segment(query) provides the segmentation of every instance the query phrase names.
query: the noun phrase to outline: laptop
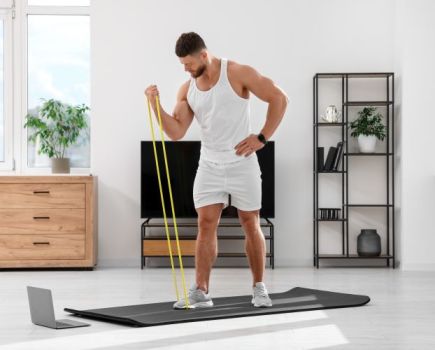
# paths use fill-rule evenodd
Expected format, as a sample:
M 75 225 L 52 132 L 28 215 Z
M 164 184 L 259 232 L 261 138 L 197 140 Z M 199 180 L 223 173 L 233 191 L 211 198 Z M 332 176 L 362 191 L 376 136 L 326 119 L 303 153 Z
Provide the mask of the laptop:
M 29 303 L 30 308 L 31 320 L 34 324 L 51 328 L 56 329 L 60 329 L 90 326 L 90 324 L 80 322 L 66 319 L 56 320 L 54 311 L 52 295 L 51 290 L 47 289 L 39 288 L 35 287 L 27 286 L 28 297 Z

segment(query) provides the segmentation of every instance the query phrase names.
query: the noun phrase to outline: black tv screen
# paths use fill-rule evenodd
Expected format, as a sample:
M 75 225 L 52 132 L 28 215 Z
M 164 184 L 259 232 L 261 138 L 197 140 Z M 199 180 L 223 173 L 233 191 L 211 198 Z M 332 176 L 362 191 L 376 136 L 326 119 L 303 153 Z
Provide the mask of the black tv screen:
M 197 213 L 194 206 L 193 195 L 193 185 L 199 162 L 201 141 L 165 141 L 166 152 L 176 218 L 197 218 Z M 141 218 L 163 218 L 162 205 L 152 141 L 141 141 Z M 274 141 L 269 141 L 257 154 L 262 174 L 262 207 L 259 215 L 264 218 L 274 218 Z M 159 162 L 159 166 L 165 204 L 166 218 L 172 218 L 172 212 L 164 159 L 161 141 L 156 141 L 156 148 Z M 222 211 L 221 217 L 237 217 L 237 209 L 230 205 Z

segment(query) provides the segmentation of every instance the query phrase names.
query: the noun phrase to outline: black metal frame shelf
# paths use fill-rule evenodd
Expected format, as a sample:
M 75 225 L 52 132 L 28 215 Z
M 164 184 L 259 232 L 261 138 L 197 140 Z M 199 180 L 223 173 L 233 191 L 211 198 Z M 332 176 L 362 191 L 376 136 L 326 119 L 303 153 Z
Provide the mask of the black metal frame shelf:
M 360 259 L 364 260 L 375 259 L 384 259 L 388 268 L 392 260 L 392 267 L 395 268 L 395 223 L 394 162 L 394 72 L 363 73 L 359 72 L 350 73 L 317 73 L 313 78 L 313 261 L 314 266 L 318 268 L 320 259 Z M 353 208 L 379 208 L 386 211 L 386 252 L 376 257 L 367 257 L 349 253 L 349 210 Z M 349 120 L 349 109 L 357 106 L 385 106 L 386 128 L 386 152 L 369 153 L 349 152 L 348 143 L 350 135 L 348 130 Z M 349 160 L 353 157 L 384 157 L 386 161 L 386 203 L 349 203 Z M 319 127 L 329 127 L 341 127 L 341 141 L 344 146 L 341 162 L 341 170 L 333 171 L 317 171 L 317 149 L 319 142 Z M 319 219 L 319 174 L 326 173 L 341 174 L 341 198 L 342 218 L 331 220 Z M 343 118 L 340 122 L 331 123 L 325 122 L 319 122 L 319 79 L 341 79 L 341 102 Z M 381 79 L 385 82 L 386 90 L 386 95 L 379 100 L 367 101 L 349 100 L 349 79 L 372 78 Z M 319 222 L 341 222 L 342 244 L 342 254 L 319 254 Z
M 224 238 L 228 240 L 237 240 L 244 239 L 244 236 L 240 235 L 219 235 L 220 238 Z M 188 235 L 179 235 L 179 239 L 182 240 L 195 240 L 196 238 L 196 236 Z M 155 236 L 149 236 L 145 239 L 150 240 L 161 240 L 162 238 L 163 237 Z M 266 235 L 263 237 L 267 240 L 271 239 L 271 237 L 267 235 Z M 167 238 L 165 237 L 164 237 L 165 239 Z
M 394 72 L 375 72 L 371 73 L 357 72 L 350 72 L 346 73 L 317 73 L 316 76 L 318 79 L 327 78 L 325 79 L 332 78 L 382 78 L 386 78 L 394 76 Z
M 146 258 L 161 257 L 168 257 L 168 255 L 144 255 L 144 241 L 161 240 L 165 240 L 167 239 L 165 234 L 153 235 L 147 235 L 147 229 L 152 228 L 161 228 L 165 227 L 165 222 L 151 222 L 152 218 L 148 218 L 141 224 L 141 269 L 143 269 L 146 264 Z M 269 266 L 274 269 L 275 256 L 274 255 L 274 224 L 267 218 L 262 217 L 260 220 L 260 227 L 265 227 L 269 229 L 269 233 L 264 235 L 264 237 L 269 243 L 269 250 L 266 254 L 266 256 L 269 260 Z M 240 222 L 225 218 L 222 218 L 219 223 L 218 228 L 225 227 L 241 227 Z M 245 236 L 241 234 L 233 235 L 218 233 L 217 240 L 244 240 Z M 228 252 L 218 253 L 218 258 L 227 258 L 244 257 L 246 256 L 245 252 L 236 252 L 232 253 Z M 197 227 L 197 219 L 192 217 L 192 221 L 186 222 L 177 222 L 177 227 Z M 191 235 L 179 235 L 179 240 L 195 240 L 197 236 Z M 168 219 L 168 227 L 174 227 L 173 219 Z M 171 240 L 175 240 L 175 237 L 171 237 Z M 182 255 L 185 256 L 193 256 L 191 255 Z
M 345 153 L 345 155 L 352 156 L 384 156 L 388 155 L 389 156 L 393 156 L 394 154 L 390 152 L 390 153 L 381 152 L 369 153 L 354 153 L 350 152 L 352 153 Z
M 345 125 L 345 123 L 327 122 L 319 122 L 321 123 L 316 123 L 312 125 L 322 126 L 320 127 L 327 126 L 340 126 Z
M 345 206 L 350 207 L 391 207 L 394 205 L 390 204 L 345 204 Z
M 333 170 L 329 171 L 314 171 L 320 174 L 321 173 L 337 173 L 337 174 L 341 173 L 345 173 L 345 171 L 339 170 L 341 171 L 337 170 Z
M 244 257 L 247 255 L 243 253 L 218 253 L 217 257 L 219 258 L 222 257 L 234 257 L 232 258 L 240 257 Z M 169 256 L 167 255 L 153 255 L 147 257 L 158 258 L 164 258 Z M 271 255 L 270 253 L 266 253 L 266 257 L 270 259 Z M 193 255 L 182 255 L 185 257 L 193 257 Z M 178 255 L 174 253 L 173 256 L 178 256 Z M 145 266 L 145 265 L 146 264 L 142 265 Z M 142 268 L 143 270 L 143 267 Z
M 368 256 L 360 256 L 355 254 L 343 255 L 345 256 L 338 254 L 320 254 L 318 257 L 322 259 L 367 259 L 365 260 L 372 259 L 392 259 L 395 258 L 391 255 Z
M 345 106 L 385 106 L 392 105 L 393 103 L 393 101 L 349 101 L 342 104 Z

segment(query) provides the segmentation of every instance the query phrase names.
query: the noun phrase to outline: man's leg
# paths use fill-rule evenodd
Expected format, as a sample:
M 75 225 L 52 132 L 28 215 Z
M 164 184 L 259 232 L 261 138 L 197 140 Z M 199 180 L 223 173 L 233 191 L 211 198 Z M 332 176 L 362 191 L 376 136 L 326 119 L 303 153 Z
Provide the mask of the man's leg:
M 217 228 L 223 207 L 223 202 L 215 204 L 204 206 L 197 209 L 198 217 L 198 233 L 196 241 L 195 263 L 196 271 L 196 283 L 199 289 L 201 289 L 208 293 L 209 287 L 209 282 L 211 270 L 217 256 Z
M 243 211 L 238 208 L 239 219 L 243 227 L 245 234 L 245 247 L 253 278 L 253 294 L 252 303 L 254 307 L 272 307 L 272 301 L 269 296 L 265 285 L 263 282 L 263 276 L 265 267 L 266 249 L 265 239 L 260 226 L 259 210 L 251 211 Z
M 262 282 L 264 273 L 266 253 L 266 246 L 265 239 L 260 227 L 259 210 L 251 211 L 243 211 L 238 209 L 239 220 L 245 233 L 245 248 L 249 264 L 252 272 L 253 280 L 253 287 L 258 282 Z

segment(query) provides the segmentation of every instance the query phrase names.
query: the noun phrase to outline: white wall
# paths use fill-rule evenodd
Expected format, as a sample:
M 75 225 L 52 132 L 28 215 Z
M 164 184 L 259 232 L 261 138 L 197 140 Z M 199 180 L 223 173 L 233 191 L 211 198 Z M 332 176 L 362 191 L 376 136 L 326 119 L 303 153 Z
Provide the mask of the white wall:
M 435 88 L 433 83 L 435 79 L 435 49 L 434 42 L 435 24 L 434 20 L 435 12 L 435 2 L 428 0 L 407 1 L 401 0 L 397 2 L 396 47 L 395 65 L 399 75 L 401 107 L 399 111 L 399 117 L 401 121 L 401 150 L 399 159 L 402 173 L 401 190 L 402 214 L 400 224 L 400 246 L 403 269 L 408 270 L 422 270 L 426 269 L 435 270 L 435 257 L 433 248 L 435 244 L 434 226 L 435 200 L 435 160 L 433 154 L 435 147 L 435 121 L 432 102 L 435 96 Z
M 149 84 L 155 83 L 160 87 L 162 104 L 168 111 L 173 109 L 177 89 L 188 78 L 174 53 L 175 41 L 182 32 L 194 30 L 201 34 L 212 53 L 251 65 L 265 75 L 270 77 L 288 93 L 291 103 L 280 127 L 273 137 L 276 143 L 276 261 L 278 266 L 312 265 L 312 78 L 315 72 L 348 71 L 394 71 L 394 0 L 325 0 L 228 1 L 171 0 L 152 1 L 130 0 L 93 0 L 91 9 L 92 23 L 92 173 L 99 176 L 99 249 L 100 265 L 138 265 L 140 246 L 140 211 L 139 142 L 150 139 L 143 89 Z M 254 99 L 252 103 L 252 130 L 260 130 L 265 120 L 266 105 Z M 199 140 L 199 129 L 195 121 L 184 140 Z M 405 175 L 407 184 L 416 176 L 418 169 L 414 166 Z M 407 127 L 421 135 L 421 124 L 411 121 Z M 408 193 L 410 207 L 419 204 L 415 195 Z M 423 103 L 417 113 L 419 118 L 430 118 L 430 113 L 423 114 Z M 424 175 L 425 183 L 432 181 L 433 168 Z M 421 195 L 429 196 L 422 192 L 426 187 L 422 184 L 417 190 Z M 405 63 L 409 66 L 417 63 L 411 58 Z M 411 132 L 403 137 L 412 138 L 415 132 Z M 424 227 L 418 226 L 417 233 L 422 233 Z M 408 103 L 409 109 L 417 107 L 412 103 Z M 426 138 L 421 138 L 421 143 L 428 144 Z M 413 156 L 419 152 L 409 149 Z M 404 227 L 412 225 L 404 221 Z

